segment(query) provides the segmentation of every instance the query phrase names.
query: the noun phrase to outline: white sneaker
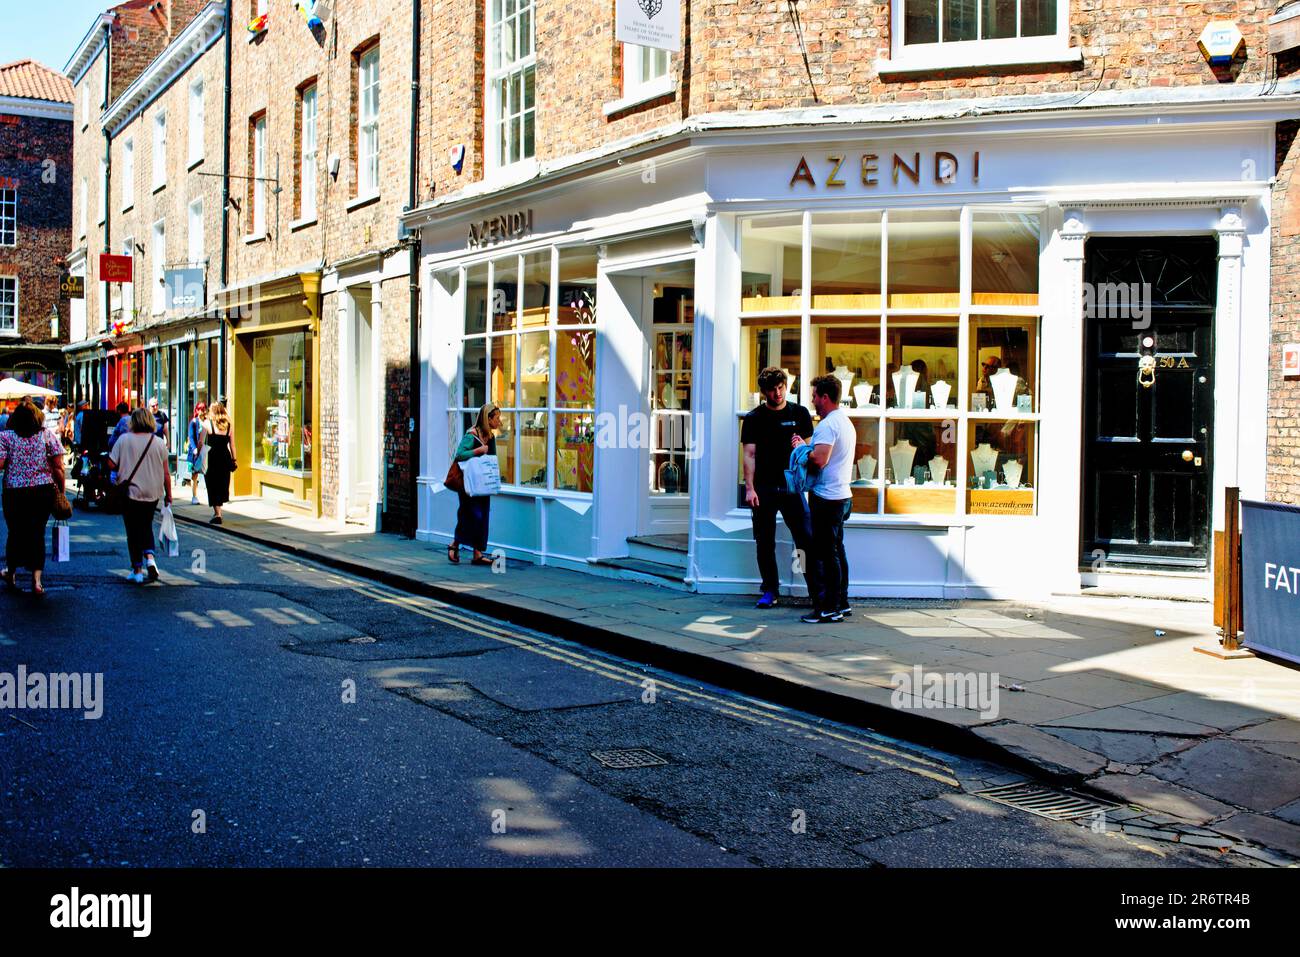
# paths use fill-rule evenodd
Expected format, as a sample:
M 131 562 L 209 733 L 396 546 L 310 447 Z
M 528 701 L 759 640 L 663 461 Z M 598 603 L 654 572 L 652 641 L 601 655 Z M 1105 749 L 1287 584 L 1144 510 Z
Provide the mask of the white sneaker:
M 200 504 L 197 496 L 192 496 L 190 504 L 192 505 L 196 505 Z
M 127 577 L 132 583 L 142 584 L 146 581 L 143 572 L 133 572 Z

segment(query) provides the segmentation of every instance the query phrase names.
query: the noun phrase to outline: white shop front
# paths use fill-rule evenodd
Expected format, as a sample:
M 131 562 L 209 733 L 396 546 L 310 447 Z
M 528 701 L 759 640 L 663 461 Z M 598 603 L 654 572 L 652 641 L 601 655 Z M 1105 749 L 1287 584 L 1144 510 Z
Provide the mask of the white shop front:
M 794 377 L 796 400 L 810 405 L 809 380 L 825 372 L 840 376 L 858 440 L 847 545 L 853 596 L 1026 598 L 1076 590 L 1110 569 L 1170 576 L 1171 590 L 1208 588 L 1210 542 L 1228 485 L 1264 495 L 1270 255 L 1269 198 L 1275 116 L 1228 106 L 1153 117 L 1139 109 L 1002 117 L 995 120 L 706 129 L 556 170 L 522 184 L 423 207 L 407 219 L 422 230 L 424 402 L 418 536 L 445 543 L 454 529 L 457 497 L 441 485 L 457 440 L 489 397 L 504 410 L 498 445 L 504 489 L 492 502 L 490 544 L 508 556 L 611 576 L 647 578 L 705 592 L 754 592 L 758 581 L 748 510 L 741 506 L 740 419 L 755 403 L 759 368 L 780 365 Z M 786 570 L 782 583 L 801 595 L 803 577 Z

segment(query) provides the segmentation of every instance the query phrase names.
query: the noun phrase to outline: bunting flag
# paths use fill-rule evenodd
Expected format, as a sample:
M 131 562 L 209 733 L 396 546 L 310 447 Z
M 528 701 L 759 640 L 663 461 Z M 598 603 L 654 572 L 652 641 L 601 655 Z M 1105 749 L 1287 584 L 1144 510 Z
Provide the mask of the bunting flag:
M 309 29 L 314 30 L 323 27 L 323 22 L 316 10 L 317 0 L 295 0 L 295 7 L 303 18 Z
M 269 18 L 269 12 L 256 17 L 249 21 L 247 28 L 250 33 L 257 34 L 263 32 L 267 29 Z

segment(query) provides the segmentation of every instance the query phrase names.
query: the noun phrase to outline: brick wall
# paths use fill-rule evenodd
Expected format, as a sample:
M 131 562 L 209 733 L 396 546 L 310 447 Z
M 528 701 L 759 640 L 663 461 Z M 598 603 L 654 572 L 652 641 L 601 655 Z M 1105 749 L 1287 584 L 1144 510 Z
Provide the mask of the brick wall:
M 1300 378 L 1283 378 L 1281 374 L 1282 345 L 1300 342 L 1300 174 L 1300 121 L 1278 123 L 1276 138 L 1276 182 L 1273 195 L 1272 278 L 1271 303 L 1272 338 L 1270 356 L 1270 391 L 1268 419 L 1267 498 L 1272 501 L 1300 505 Z M 1294 75 L 1300 67 L 1300 54 L 1294 51 L 1279 59 L 1278 71 L 1280 76 Z
M 18 340 L 0 335 L 0 346 L 20 341 L 37 343 L 68 342 L 69 306 L 60 298 L 58 285 L 71 241 L 72 221 L 72 122 L 23 116 L 0 115 L 0 185 L 16 185 L 18 194 L 16 246 L 0 246 L 0 276 L 17 276 L 19 285 Z M 50 337 L 50 308 L 57 303 L 60 318 L 58 339 Z

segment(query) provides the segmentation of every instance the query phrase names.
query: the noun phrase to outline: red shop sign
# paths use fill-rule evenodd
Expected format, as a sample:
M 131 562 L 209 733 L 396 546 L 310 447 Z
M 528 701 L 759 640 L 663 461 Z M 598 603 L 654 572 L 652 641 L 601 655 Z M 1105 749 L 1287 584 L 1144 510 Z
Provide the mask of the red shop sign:
M 125 283 L 133 281 L 133 259 L 129 256 L 106 254 L 101 254 L 99 258 L 99 270 L 100 280 L 106 282 Z

